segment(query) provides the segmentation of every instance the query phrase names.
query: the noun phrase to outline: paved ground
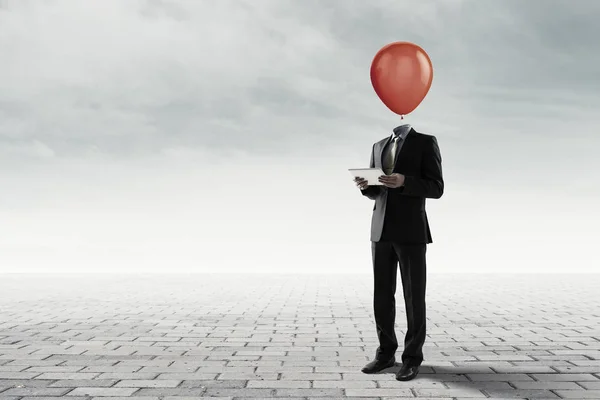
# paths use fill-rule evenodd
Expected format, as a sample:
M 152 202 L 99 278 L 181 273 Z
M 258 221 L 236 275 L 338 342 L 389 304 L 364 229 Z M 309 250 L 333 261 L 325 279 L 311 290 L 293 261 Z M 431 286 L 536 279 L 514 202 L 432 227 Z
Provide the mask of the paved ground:
M 71 400 L 96 398 L 177 399 L 204 397 L 227 399 L 265 398 L 306 399 L 395 399 L 402 398 L 463 399 L 503 398 L 510 399 L 600 399 L 600 275 L 438 275 L 430 274 L 428 281 L 428 331 L 423 368 L 415 381 L 397 382 L 393 374 L 397 367 L 375 375 L 363 375 L 359 369 L 373 357 L 377 343 L 371 308 L 371 275 L 291 275 L 0 275 L 0 399 L 37 399 L 64 397 Z M 397 335 L 403 337 L 405 330 L 404 304 L 398 297 Z

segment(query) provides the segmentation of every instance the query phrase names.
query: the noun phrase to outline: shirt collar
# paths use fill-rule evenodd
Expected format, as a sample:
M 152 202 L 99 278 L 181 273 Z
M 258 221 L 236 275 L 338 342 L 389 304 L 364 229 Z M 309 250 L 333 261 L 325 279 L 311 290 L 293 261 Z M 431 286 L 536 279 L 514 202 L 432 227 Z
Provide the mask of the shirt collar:
M 412 128 L 413 127 L 409 124 L 404 124 L 394 128 L 392 135 L 391 133 L 391 139 L 393 139 L 396 134 L 397 131 L 401 131 L 399 135 L 399 137 L 403 140 L 404 140 Z

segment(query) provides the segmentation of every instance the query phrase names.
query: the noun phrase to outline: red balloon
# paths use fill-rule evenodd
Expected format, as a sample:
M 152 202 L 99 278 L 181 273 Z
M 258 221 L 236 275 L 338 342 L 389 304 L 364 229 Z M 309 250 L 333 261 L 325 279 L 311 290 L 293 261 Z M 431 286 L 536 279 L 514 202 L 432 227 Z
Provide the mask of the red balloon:
M 372 62 L 370 71 L 371 81 L 376 93 L 385 105 L 396 114 L 403 115 L 409 114 L 422 102 L 429 90 L 433 79 L 433 69 L 430 58 L 422 48 L 410 42 L 394 42 L 385 46 L 378 51 Z

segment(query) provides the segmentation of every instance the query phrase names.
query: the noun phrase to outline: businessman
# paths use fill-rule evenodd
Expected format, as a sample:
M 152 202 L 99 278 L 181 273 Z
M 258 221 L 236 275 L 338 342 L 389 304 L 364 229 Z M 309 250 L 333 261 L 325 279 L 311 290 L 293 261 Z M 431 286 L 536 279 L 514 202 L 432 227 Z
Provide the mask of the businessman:
M 408 124 L 395 127 L 392 134 L 374 144 L 371 152 L 370 167 L 382 169 L 386 174 L 379 178 L 381 185 L 370 185 L 362 178 L 355 178 L 355 182 L 364 196 L 374 201 L 371 229 L 371 239 L 374 281 L 374 294 L 373 303 L 377 335 L 379 343 L 374 360 L 362 368 L 363 373 L 375 373 L 395 365 L 395 353 L 399 345 L 394 331 L 396 310 L 395 298 L 398 264 L 400 269 L 407 320 L 407 328 L 402 356 L 402 366 L 396 374 L 396 379 L 404 381 L 414 379 L 423 360 L 423 347 L 426 336 L 426 247 L 432 240 L 425 208 L 426 198 L 438 199 L 442 196 L 444 188 L 440 150 L 435 136 L 417 132 Z

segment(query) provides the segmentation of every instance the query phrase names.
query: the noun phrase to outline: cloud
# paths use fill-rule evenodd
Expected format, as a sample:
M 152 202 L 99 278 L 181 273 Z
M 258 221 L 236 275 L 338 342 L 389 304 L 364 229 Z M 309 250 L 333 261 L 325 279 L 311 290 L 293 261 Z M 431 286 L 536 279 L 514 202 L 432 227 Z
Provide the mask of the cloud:
M 75 154 L 92 145 L 105 152 L 125 155 L 140 151 L 158 152 L 165 145 L 181 144 L 218 149 L 233 142 L 241 149 L 257 152 L 275 148 L 283 152 L 295 136 L 320 137 L 336 140 L 386 122 L 381 116 L 383 109 L 368 82 L 368 66 L 375 52 L 386 42 L 403 39 L 420 43 L 433 57 L 436 74 L 425 117 L 433 124 L 447 122 L 451 115 L 461 114 L 461 118 L 492 117 L 498 106 L 509 113 L 535 109 L 531 106 L 550 90 L 557 96 L 570 88 L 577 88 L 580 95 L 599 101 L 595 91 L 585 89 L 597 75 L 594 62 L 597 52 L 582 51 L 592 45 L 596 29 L 591 16 L 561 2 L 539 9 L 529 3 L 472 1 L 366 2 L 227 1 L 211 2 L 175 1 L 105 1 L 101 9 L 80 1 L 23 1 L 5 2 L 0 15 L 0 49 L 7 61 L 0 66 L 0 102 L 3 110 L 0 135 L 2 141 L 45 140 L 59 154 Z M 556 23 L 569 24 L 560 32 Z M 519 104 L 519 92 L 528 104 Z M 569 41 L 560 39 L 568 31 Z M 587 55 L 589 63 L 579 62 Z

